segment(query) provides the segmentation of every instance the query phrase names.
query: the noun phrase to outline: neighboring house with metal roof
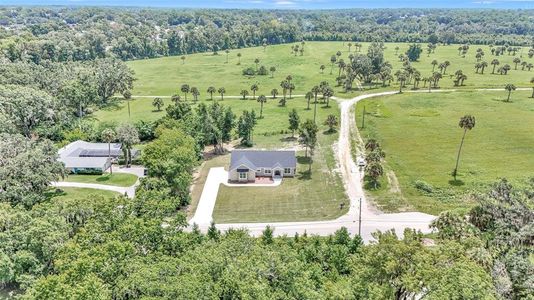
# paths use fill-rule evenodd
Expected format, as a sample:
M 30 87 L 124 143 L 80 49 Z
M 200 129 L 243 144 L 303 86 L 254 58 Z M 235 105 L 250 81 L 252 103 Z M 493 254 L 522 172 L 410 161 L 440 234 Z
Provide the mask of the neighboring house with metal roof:
M 109 152 L 108 143 L 94 143 L 78 140 L 67 145 L 58 151 L 59 157 L 59 161 L 63 162 L 67 170 L 72 173 L 93 172 L 97 173 L 106 171 L 110 167 L 112 160 L 117 158 L 122 155 L 121 144 L 119 143 L 112 143 Z
M 254 182 L 257 177 L 270 177 L 274 178 L 293 177 L 296 173 L 296 163 L 297 165 L 296 152 L 293 150 L 233 150 L 231 154 L 231 160 L 229 170 L 229 180 L 235 182 Z

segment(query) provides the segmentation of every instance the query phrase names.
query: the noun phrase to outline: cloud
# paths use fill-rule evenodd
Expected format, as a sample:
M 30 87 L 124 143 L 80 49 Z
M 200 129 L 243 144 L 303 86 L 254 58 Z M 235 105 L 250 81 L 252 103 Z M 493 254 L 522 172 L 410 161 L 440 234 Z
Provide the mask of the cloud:
M 274 4 L 278 6 L 292 6 L 296 5 L 296 2 L 283 0 L 278 0 L 280 1 L 275 1 L 275 3 Z

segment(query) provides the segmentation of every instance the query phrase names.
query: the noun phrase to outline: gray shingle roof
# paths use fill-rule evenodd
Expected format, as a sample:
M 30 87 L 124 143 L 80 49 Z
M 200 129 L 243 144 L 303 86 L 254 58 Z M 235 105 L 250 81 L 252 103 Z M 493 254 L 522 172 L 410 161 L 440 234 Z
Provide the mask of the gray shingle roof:
M 278 166 L 282 168 L 296 168 L 296 154 L 294 150 L 232 150 L 231 157 L 230 170 L 233 170 L 243 165 L 251 169 L 266 168 L 273 168 Z
M 66 145 L 58 151 L 60 161 L 64 163 L 67 168 L 103 168 L 108 160 L 108 143 L 92 143 L 79 140 Z M 111 143 L 111 157 L 118 157 L 121 153 L 121 144 L 115 143 Z

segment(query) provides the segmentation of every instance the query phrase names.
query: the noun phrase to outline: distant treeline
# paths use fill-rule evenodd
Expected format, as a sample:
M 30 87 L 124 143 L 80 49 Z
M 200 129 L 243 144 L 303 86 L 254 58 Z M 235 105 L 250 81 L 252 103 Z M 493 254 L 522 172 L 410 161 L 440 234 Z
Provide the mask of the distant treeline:
M 91 60 L 112 56 L 127 60 L 194 53 L 272 44 L 289 43 L 304 40 L 322 41 L 385 42 L 485 44 L 501 45 L 530 46 L 534 45 L 534 10 L 463 10 L 441 9 L 396 9 L 305 11 L 283 10 L 216 10 L 113 8 L 22 7 L 1 7 L 0 12 L 0 49 L 3 57 L 10 61 L 32 61 L 39 64 L 42 60 L 61 61 Z

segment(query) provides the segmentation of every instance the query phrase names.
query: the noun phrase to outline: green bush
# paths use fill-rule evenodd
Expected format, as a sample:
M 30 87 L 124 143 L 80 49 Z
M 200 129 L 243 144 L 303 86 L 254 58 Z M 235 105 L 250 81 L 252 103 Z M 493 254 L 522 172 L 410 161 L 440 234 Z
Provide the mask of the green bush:
M 414 183 L 415 188 L 423 192 L 428 193 L 433 193 L 434 191 L 434 190 L 433 186 L 429 184 L 424 181 L 420 180 L 416 180 Z
M 253 68 L 249 67 L 243 70 L 243 75 L 248 76 L 254 76 L 255 74 L 255 70 Z
M 79 170 L 75 173 L 77 174 L 82 175 L 102 175 L 103 173 L 103 171 L 98 169 L 86 169 L 84 170 Z

